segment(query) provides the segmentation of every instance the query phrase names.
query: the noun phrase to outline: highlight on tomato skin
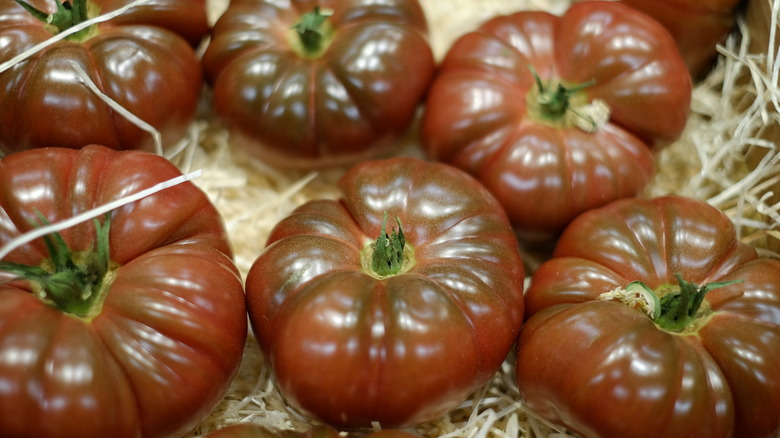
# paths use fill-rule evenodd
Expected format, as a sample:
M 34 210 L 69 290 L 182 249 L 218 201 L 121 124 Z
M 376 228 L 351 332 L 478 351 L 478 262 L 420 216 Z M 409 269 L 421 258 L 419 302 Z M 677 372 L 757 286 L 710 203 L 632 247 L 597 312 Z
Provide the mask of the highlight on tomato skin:
M 500 205 L 478 181 L 452 166 L 407 157 L 363 162 L 351 168 L 338 182 L 342 198 L 314 200 L 302 205 L 275 226 L 264 249 L 250 269 L 246 283 L 248 309 L 254 333 L 273 371 L 280 391 L 293 408 L 321 422 L 345 429 L 371 427 L 375 421 L 385 428 L 406 428 L 438 417 L 457 407 L 478 387 L 493 378 L 516 339 L 523 316 L 523 265 L 515 235 Z
M 214 26 L 211 41 L 203 56 L 203 67 L 213 92 L 211 101 L 216 114 L 230 133 L 232 143 L 265 162 L 281 168 L 302 168 L 347 167 L 357 162 L 393 152 L 399 137 L 410 129 L 435 71 L 435 62 L 428 38 L 428 26 L 423 8 L 417 0 L 329 0 L 317 2 L 298 0 L 233 0 Z
M 724 213 L 701 201 L 675 195 L 656 198 L 619 200 L 579 216 L 564 231 L 551 258 L 534 271 L 526 296 L 526 320 L 518 340 L 516 355 L 516 378 L 523 403 L 542 418 L 587 437 L 775 437 L 780 431 L 780 329 L 780 260 L 759 257 L 756 250 L 738 239 L 733 224 Z
M 589 1 L 575 3 L 560 16 L 542 11 L 524 11 L 492 18 L 475 31 L 464 33 L 448 50 L 428 93 L 421 123 L 421 143 L 430 158 L 457 166 L 479 179 L 499 200 L 523 241 L 554 240 L 567 224 L 579 214 L 612 201 L 641 194 L 655 172 L 654 152 L 680 138 L 690 114 L 692 83 L 685 64 L 671 36 L 657 21 L 616 1 Z
M 624 4 L 644 13 L 659 21 L 668 30 L 675 40 L 679 49 L 694 80 L 701 80 L 711 71 L 718 55 L 717 45 L 725 43 L 727 36 L 736 29 L 738 11 L 742 2 L 738 0 L 619 0 Z
M 190 432 L 211 413 L 227 392 L 242 359 L 248 330 L 244 289 L 222 218 L 205 193 L 192 183 L 187 181 L 114 209 L 110 213 L 14 247 L 0 262 L 0 419 L 1 435 L 19 438 L 98 438 L 177 437 Z M 178 168 L 161 156 L 141 151 L 116 151 L 100 145 L 89 145 L 81 149 L 41 148 L 10 154 L 0 160 L 0 248 L 47 224 L 55 224 L 183 175 Z
M 61 147 L 80 148 L 90 144 L 99 144 L 116 149 L 140 149 L 158 152 L 154 137 L 128 118 L 124 112 L 128 112 L 152 126 L 160 133 L 163 150 L 173 147 L 187 134 L 195 118 L 203 84 L 202 68 L 195 48 L 209 31 L 204 0 L 151 0 L 124 11 L 117 17 L 88 27 L 44 48 L 0 73 L 0 155 L 41 147 Z M 132 0 L 7 0 L 0 4 L 0 64 L 11 61 L 18 55 L 97 16 L 114 13 L 131 4 Z M 110 106 L 98 93 L 120 105 L 123 111 Z M 98 94 L 88 86 L 90 82 L 97 88 Z

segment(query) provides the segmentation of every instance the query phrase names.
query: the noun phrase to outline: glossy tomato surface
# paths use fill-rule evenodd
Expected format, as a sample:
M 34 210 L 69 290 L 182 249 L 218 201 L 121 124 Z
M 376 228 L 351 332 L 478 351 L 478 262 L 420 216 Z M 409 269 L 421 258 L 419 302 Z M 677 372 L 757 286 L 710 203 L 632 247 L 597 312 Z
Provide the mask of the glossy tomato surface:
M 624 4 L 643 12 L 661 22 L 673 36 L 693 78 L 701 78 L 709 72 L 717 55 L 716 45 L 724 43 L 729 33 L 733 31 L 736 25 L 737 13 L 740 0 L 619 0 Z
M 214 28 L 212 41 L 204 55 L 205 71 L 213 86 L 213 104 L 237 144 L 245 146 L 251 153 L 277 165 L 289 167 L 319 167 L 351 162 L 378 152 L 390 140 L 405 131 L 412 120 L 434 73 L 434 58 L 427 39 L 427 22 L 418 0 L 325 0 L 316 2 L 308 0 L 233 0 Z M 316 7 L 330 14 L 321 25 L 322 37 L 313 53 L 303 49 L 300 36 L 294 28 Z
M 201 190 L 186 182 L 112 211 L 109 221 L 109 269 L 87 311 L 81 313 L 65 312 L 37 282 L 16 280 L 13 274 L 0 272 L 0 428 L 3 436 L 39 438 L 180 437 L 201 422 L 224 396 L 241 360 L 247 328 L 242 281 L 234 264 L 221 217 Z M 42 148 L 11 154 L 0 161 L 0 247 L 39 224 L 39 216 L 54 223 L 182 174 L 163 157 L 139 151 L 115 151 L 102 146 L 88 146 L 79 150 L 63 148 Z M 79 266 L 96 243 L 95 227 L 89 221 L 60 232 Z M 37 239 L 12 251 L 1 263 L 17 263 L 50 269 L 54 263 L 42 239 Z M 71 301 L 86 300 L 85 289 L 75 289 Z
M 478 182 L 461 171 L 440 163 L 428 163 L 408 157 L 365 162 L 350 169 L 338 183 L 344 197 L 338 200 L 315 200 L 301 206 L 272 230 L 267 247 L 252 266 L 247 279 L 248 310 L 255 334 L 274 370 L 281 392 L 293 406 L 336 427 L 370 426 L 375 421 L 386 427 L 403 427 L 432 419 L 459 405 L 474 389 L 488 381 L 504 360 L 518 332 L 523 313 L 523 267 L 514 234 L 500 205 Z M 398 229 L 397 217 L 404 235 L 403 261 L 397 274 L 379 275 L 371 262 L 387 214 L 386 234 Z
M 193 47 L 208 31 L 204 0 L 150 0 L 88 30 L 50 45 L 29 58 L 0 73 L 0 154 L 40 147 L 66 147 L 77 148 L 93 143 L 105 145 L 115 149 L 154 149 L 153 138 L 107 104 L 84 83 L 73 64 L 85 72 L 102 93 L 159 131 L 166 147 L 173 145 L 183 137 L 195 116 L 203 80 L 200 64 Z M 3 0 L 0 7 L 0 65 L 58 33 L 12 0 Z M 130 0 L 73 0 L 67 3 L 85 3 L 88 18 L 113 12 L 129 4 Z M 47 14 L 55 13 L 57 1 L 31 0 L 30 5 Z
M 494 18 L 458 39 L 450 48 L 431 87 L 421 128 L 423 146 L 432 158 L 456 165 L 478 178 L 499 200 L 523 237 L 547 237 L 557 234 L 577 214 L 620 198 L 636 195 L 646 186 L 654 169 L 651 149 L 679 138 L 686 124 L 691 96 L 691 80 L 673 40 L 662 26 L 644 14 L 614 2 L 592 1 L 574 4 L 560 17 L 541 11 L 524 11 Z
M 519 339 L 516 370 L 520 391 L 527 406 L 552 422 L 566 426 L 586 437 L 751 437 L 775 437 L 780 430 L 780 274 L 780 261 L 758 257 L 755 250 L 737 240 L 732 222 L 720 211 L 700 201 L 671 196 L 647 200 L 622 200 L 579 216 L 563 233 L 552 259 L 541 265 L 532 278 L 526 301 L 528 316 Z M 740 281 L 712 288 L 683 330 L 670 330 L 640 310 L 619 301 L 599 299 L 599 295 L 641 280 L 661 298 L 674 295 L 678 274 L 686 281 L 701 286 L 726 281 Z

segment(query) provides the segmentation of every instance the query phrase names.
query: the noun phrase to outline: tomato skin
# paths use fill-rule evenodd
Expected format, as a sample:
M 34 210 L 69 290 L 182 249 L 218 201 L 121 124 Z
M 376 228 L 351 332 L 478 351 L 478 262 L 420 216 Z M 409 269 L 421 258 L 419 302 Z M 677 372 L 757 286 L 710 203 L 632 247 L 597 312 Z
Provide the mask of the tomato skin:
M 350 169 L 339 182 L 343 199 L 312 201 L 300 207 L 273 229 L 266 248 L 249 271 L 246 288 L 249 314 L 255 334 L 274 370 L 281 392 L 292 405 L 336 427 L 370 426 L 374 420 L 386 427 L 405 427 L 437 417 L 461 403 L 474 389 L 491 378 L 502 363 L 517 334 L 523 313 L 522 295 L 523 269 L 516 240 L 502 209 L 481 185 L 463 172 L 440 163 L 427 163 L 409 158 L 364 162 Z M 413 248 L 413 264 L 406 264 L 400 273 L 379 279 L 361 264 L 361 252 L 380 235 L 384 214 L 401 220 L 407 244 Z
M 686 63 L 691 74 L 695 78 L 701 78 L 709 72 L 717 55 L 716 45 L 724 43 L 728 35 L 736 26 L 737 10 L 740 0 L 619 0 L 624 4 L 643 12 L 657 20 L 664 25 L 674 38 Z
M 243 287 L 221 218 L 205 194 L 191 183 L 185 183 L 112 211 L 109 240 L 113 277 L 99 313 L 90 319 L 72 316 L 39 299 L 27 281 L 9 281 L 9 274 L 0 273 L 0 375 L 4 390 L 0 394 L 0 428 L 5 436 L 46 438 L 65 437 L 173 437 L 183 435 L 204 419 L 224 396 L 240 362 L 247 333 Z M 118 152 L 102 146 L 88 146 L 82 149 L 43 148 L 11 154 L 0 161 L 0 246 L 33 227 L 37 211 L 53 223 L 181 174 L 170 162 L 156 155 L 138 151 Z M 3 261 L 39 265 L 50 257 L 40 238 L 13 251 Z M 89 222 L 62 231 L 63 238 L 75 252 L 86 250 L 95 243 L 94 227 Z
M 133 8 L 118 17 L 98 25 L 95 34 L 83 40 L 64 40 L 56 43 L 0 74 L 0 155 L 37 147 L 63 147 L 78 148 L 90 144 L 101 144 L 116 149 L 138 149 L 155 150 L 152 137 L 112 109 L 82 82 L 71 63 L 75 62 L 87 74 L 100 90 L 123 107 L 161 132 L 163 146 L 172 146 L 184 136 L 195 116 L 203 80 L 200 62 L 193 47 L 208 31 L 204 0 L 154 0 L 147 4 Z M 13 1 L 4 1 L 0 7 L 0 38 L 8 42 L 0 47 L 0 62 L 6 61 L 54 35 L 44 24 Z M 89 0 L 87 4 L 104 14 L 120 8 L 131 0 Z M 51 2 L 34 0 L 28 3 L 43 11 L 54 12 Z
M 494 18 L 456 41 L 447 53 L 430 89 L 421 126 L 422 143 L 431 158 L 455 165 L 478 178 L 496 195 L 522 236 L 547 238 L 556 235 L 579 213 L 640 192 L 649 181 L 653 171 L 652 150 L 678 139 L 687 123 L 691 96 L 691 80 L 673 40 L 657 21 L 615 2 L 591 1 L 573 4 L 561 18 L 543 11 L 524 11 Z M 611 109 L 609 119 L 594 132 L 588 132 L 561 119 L 546 119 L 535 115 L 537 86 L 530 65 L 545 84 L 554 89 L 558 83 L 568 87 L 594 82 L 571 96 L 572 107 L 600 100 Z
M 435 64 L 427 38 L 427 23 L 422 9 L 417 0 L 393 0 L 379 3 L 371 0 L 287 0 L 283 1 L 251 0 L 235 0 L 219 19 L 213 30 L 213 39 L 204 55 L 203 64 L 208 78 L 213 87 L 213 105 L 235 142 L 253 154 L 278 166 L 291 167 L 323 167 L 355 162 L 384 150 L 390 140 L 404 132 L 412 120 L 433 75 Z M 306 58 L 296 51 L 291 30 L 315 5 L 334 12 L 328 20 L 333 29 L 333 40 L 320 57 Z
M 516 376 L 522 397 L 528 407 L 552 422 L 564 425 L 586 437 L 774 437 L 780 430 L 780 372 L 776 365 L 780 348 L 780 261 L 757 257 L 755 250 L 737 240 L 733 225 L 723 213 L 702 202 L 674 195 L 650 200 L 621 200 L 579 216 L 563 233 L 552 259 L 542 264 L 534 274 L 526 296 L 527 319 L 518 341 Z M 698 285 L 737 279 L 743 282 L 711 290 L 704 298 L 710 316 L 689 332 L 678 333 L 662 330 L 645 314 L 616 302 L 597 300 L 598 295 L 639 279 L 653 289 L 676 283 L 675 273 Z

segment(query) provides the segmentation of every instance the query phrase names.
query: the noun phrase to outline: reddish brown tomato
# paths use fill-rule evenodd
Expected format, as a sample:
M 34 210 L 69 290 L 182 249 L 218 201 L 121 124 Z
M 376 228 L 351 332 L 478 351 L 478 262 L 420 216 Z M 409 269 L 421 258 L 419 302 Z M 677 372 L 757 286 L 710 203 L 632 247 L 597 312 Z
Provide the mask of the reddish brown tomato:
M 594 1 L 575 4 L 561 17 L 540 11 L 525 11 L 493 19 L 457 40 L 448 52 L 431 87 L 422 124 L 422 142 L 432 158 L 456 165 L 477 177 L 498 198 L 521 235 L 526 238 L 555 236 L 577 214 L 619 198 L 636 195 L 645 187 L 654 169 L 650 147 L 666 144 L 680 137 L 688 117 L 692 83 L 676 46 L 664 28 L 645 15 L 618 3 Z
M 427 25 L 423 11 L 417 0 L 391 0 L 379 2 L 372 0 L 282 0 L 234 0 L 213 28 L 213 39 L 204 56 L 203 62 L 207 76 L 213 85 L 213 105 L 233 137 L 233 141 L 263 159 L 284 167 L 319 167 L 351 162 L 376 153 L 408 127 L 428 87 L 434 71 L 434 59 L 427 40 Z M 323 12 L 332 11 L 323 21 L 312 24 L 302 35 L 294 27 L 310 22 L 315 5 Z
M 727 36 L 735 28 L 736 22 L 737 10 L 740 0 L 619 0 L 624 4 L 643 12 L 654 18 L 664 25 L 674 38 L 693 77 L 700 78 L 710 70 L 717 55 L 716 45 L 725 42 Z
M 254 331 L 273 368 L 282 393 L 293 406 L 337 427 L 370 426 L 375 420 L 385 427 L 404 427 L 437 417 L 460 404 L 475 389 L 489 380 L 501 364 L 516 338 L 523 315 L 523 268 L 515 236 L 499 203 L 475 180 L 459 170 L 440 163 L 428 163 L 410 158 L 364 162 L 350 169 L 338 183 L 344 197 L 339 200 L 315 200 L 301 206 L 272 230 L 267 247 L 252 266 L 247 279 L 248 309 Z M 403 248 L 395 247 L 395 273 L 378 270 L 387 263 L 373 264 L 377 253 L 386 253 L 387 246 L 379 242 L 385 214 L 391 241 L 398 243 L 398 217 L 405 241 Z
M 193 48 L 208 30 L 204 0 L 152 0 L 123 12 L 120 16 L 92 27 L 56 43 L 0 73 L 0 155 L 31 148 L 52 146 L 78 148 L 95 142 L 116 149 L 153 149 L 153 138 L 103 101 L 77 75 L 73 62 L 86 73 L 100 91 L 129 111 L 158 130 L 166 147 L 174 144 L 182 138 L 195 116 L 203 81 L 199 60 Z M 60 29 L 41 20 L 12 0 L 2 0 L 0 8 L 0 64 L 54 36 Z M 75 14 L 60 27 L 69 28 L 85 19 L 117 11 L 132 0 L 72 0 L 72 10 L 84 10 L 85 14 Z M 59 1 L 31 0 L 29 5 L 47 14 L 53 14 Z
M 224 396 L 241 360 L 247 329 L 243 288 L 220 216 L 205 194 L 190 183 L 184 183 L 112 211 L 108 239 L 110 260 L 107 271 L 99 275 L 89 256 L 100 248 L 93 223 L 75 225 L 60 234 L 73 253 L 76 269 L 88 273 L 89 289 L 67 281 L 44 288 L 40 282 L 18 280 L 10 273 L 0 271 L 0 428 L 2 435 L 18 438 L 95 438 L 180 437 L 201 422 Z M 0 247 L 37 225 L 39 215 L 54 223 L 180 175 L 179 171 L 163 157 L 139 151 L 116 151 L 100 146 L 88 146 L 82 149 L 42 148 L 11 154 L 0 161 Z M 56 264 L 40 238 L 14 250 L 0 262 L 31 265 L 50 272 Z
M 586 437 L 753 438 L 775 437 L 780 429 L 780 278 L 780 261 L 758 257 L 755 250 L 737 240 L 733 225 L 722 212 L 700 201 L 671 196 L 647 200 L 622 200 L 581 215 L 564 231 L 553 256 L 534 273 L 526 298 L 528 318 L 518 342 L 516 375 L 522 398 L 529 408 L 552 422 L 564 425 Z M 619 301 L 599 299 L 600 294 L 624 287 L 638 279 L 660 298 L 660 313 L 653 316 Z M 704 295 L 700 306 L 678 307 L 684 296 L 675 275 L 700 287 L 718 282 L 742 281 L 714 287 Z

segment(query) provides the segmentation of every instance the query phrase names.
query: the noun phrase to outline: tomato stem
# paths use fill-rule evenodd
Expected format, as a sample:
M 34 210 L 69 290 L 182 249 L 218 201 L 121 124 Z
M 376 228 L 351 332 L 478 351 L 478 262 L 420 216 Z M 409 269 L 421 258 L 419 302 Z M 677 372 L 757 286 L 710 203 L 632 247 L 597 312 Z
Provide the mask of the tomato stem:
M 633 281 L 624 288 L 620 288 L 600 294 L 598 300 L 616 300 L 633 308 L 644 311 L 660 328 L 672 332 L 682 332 L 696 326 L 695 321 L 702 316 L 700 310 L 706 294 L 713 289 L 741 282 L 742 280 L 725 281 L 709 283 L 703 286 L 699 286 L 684 280 L 680 274 L 676 274 L 677 286 L 665 285 L 655 291 L 640 281 Z
M 317 57 L 323 52 L 327 45 L 330 34 L 330 30 L 327 25 L 327 19 L 332 15 L 332 11 L 328 10 L 321 10 L 319 6 L 316 6 L 313 11 L 302 15 L 299 23 L 292 27 L 297 35 L 301 50 L 306 57 Z
M 62 2 L 55 0 L 54 2 L 57 6 L 57 12 L 50 14 L 42 11 L 22 0 L 15 0 L 18 4 L 35 17 L 46 24 L 49 29 L 55 34 L 61 32 L 79 24 L 89 19 L 89 14 L 87 0 L 75 0 Z M 69 39 L 78 39 L 91 30 L 86 28 L 85 30 L 70 36 Z
M 584 89 L 593 85 L 595 81 L 591 81 L 581 84 L 569 87 L 564 86 L 562 83 L 558 83 L 554 88 L 545 85 L 540 76 L 533 66 L 529 65 L 528 67 L 533 75 L 537 90 L 535 102 L 537 111 L 542 118 L 549 121 L 562 121 L 566 115 L 566 112 L 570 110 L 572 96 Z M 578 113 L 576 114 L 581 117 L 587 117 Z
M 99 293 L 109 270 L 109 234 L 110 228 L 109 213 L 102 224 L 96 218 L 93 222 L 96 232 L 96 247 L 85 252 L 78 260 L 58 232 L 42 237 L 50 256 L 50 263 L 39 266 L 31 266 L 10 262 L 0 261 L 0 271 L 8 272 L 39 285 L 43 299 L 62 311 L 78 317 L 85 318 L 92 314 L 101 294 Z M 42 225 L 49 224 L 40 214 L 39 219 Z
M 406 243 L 400 219 L 396 217 L 396 221 L 398 225 L 398 231 L 394 227 L 391 234 L 388 234 L 386 230 L 387 218 L 387 212 L 383 219 L 382 229 L 380 235 L 373 245 L 373 253 L 371 263 L 371 268 L 378 276 L 383 277 L 396 274 L 402 270 L 404 259 L 404 248 Z
M 696 285 L 683 279 L 680 274 L 676 274 L 679 288 L 678 292 L 663 295 L 660 299 L 660 315 L 654 320 L 657 325 L 669 331 L 680 332 L 686 329 L 695 319 L 703 302 L 705 295 L 712 290 L 718 288 L 741 282 L 741 280 L 726 281 L 709 283 L 702 286 Z

